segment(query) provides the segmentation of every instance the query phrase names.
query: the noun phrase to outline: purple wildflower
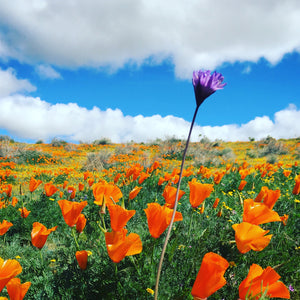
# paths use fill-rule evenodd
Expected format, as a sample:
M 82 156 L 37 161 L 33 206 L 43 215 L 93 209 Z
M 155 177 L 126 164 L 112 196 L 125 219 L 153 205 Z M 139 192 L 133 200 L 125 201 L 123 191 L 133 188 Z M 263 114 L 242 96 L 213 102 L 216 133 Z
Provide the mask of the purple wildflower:
M 212 75 L 210 70 L 200 70 L 198 71 L 194 71 L 193 74 L 193 81 L 192 79 L 196 100 L 197 106 L 200 106 L 204 100 L 212 94 L 217 90 L 222 89 L 226 84 L 227 83 L 222 83 L 224 79 L 224 78 L 221 73 L 214 72 Z
M 292 292 L 296 291 L 295 290 L 292 286 L 293 285 L 289 285 L 288 289 Z

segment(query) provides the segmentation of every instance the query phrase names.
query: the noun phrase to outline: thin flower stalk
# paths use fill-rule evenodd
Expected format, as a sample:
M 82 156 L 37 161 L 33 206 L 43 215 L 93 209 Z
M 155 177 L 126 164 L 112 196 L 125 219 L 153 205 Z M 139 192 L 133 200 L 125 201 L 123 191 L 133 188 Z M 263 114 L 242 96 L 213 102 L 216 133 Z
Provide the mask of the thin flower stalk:
M 213 74 L 208 70 L 204 71 L 200 70 L 193 73 L 193 78 L 192 83 L 193 83 L 196 102 L 196 106 L 190 128 L 184 151 L 180 169 L 179 178 L 177 184 L 177 188 L 173 212 L 163 247 L 158 267 L 157 275 L 156 280 L 154 300 L 158 300 L 158 289 L 161 270 L 164 257 L 166 249 L 174 221 L 177 208 L 180 188 L 186 155 L 190 140 L 192 131 L 194 125 L 198 110 L 203 101 L 217 90 L 222 89 L 227 83 L 223 83 L 224 77 L 220 73 L 214 72 Z

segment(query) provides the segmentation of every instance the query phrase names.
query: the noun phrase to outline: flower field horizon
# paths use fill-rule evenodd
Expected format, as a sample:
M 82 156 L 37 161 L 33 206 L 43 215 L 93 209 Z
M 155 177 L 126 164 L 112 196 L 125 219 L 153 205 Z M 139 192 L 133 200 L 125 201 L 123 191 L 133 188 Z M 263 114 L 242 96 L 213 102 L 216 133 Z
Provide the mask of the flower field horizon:
M 24 291 L 25 299 L 153 299 L 157 267 L 173 207 L 185 141 L 174 138 L 146 143 L 113 144 L 107 138 L 88 144 L 75 144 L 56 139 L 48 144 L 40 142 L 33 144 L 19 143 L 4 137 L 0 142 L 0 233 L 1 237 L 0 256 L 2 260 L 17 263 L 21 266 L 21 271 L 5 282 L 0 269 L 0 282 L 4 284 L 0 296 L 12 298 L 13 284 Z M 208 272 L 211 258 L 223 266 L 218 283 L 224 284 L 210 294 L 209 299 L 253 299 L 284 298 L 299 299 L 300 295 L 300 254 L 299 223 L 300 209 L 300 139 L 277 140 L 269 136 L 259 141 L 237 142 L 211 141 L 205 137 L 200 137 L 198 142 L 191 143 L 187 153 L 180 191 L 180 198 L 161 274 L 159 299 L 193 299 L 204 287 L 199 274 Z M 251 282 L 252 294 L 248 293 L 247 276 L 253 276 L 251 272 L 255 272 L 264 278 L 265 272 L 277 273 L 275 282 L 269 282 L 255 290 Z M 280 293 L 274 292 L 272 288 L 274 284 L 280 287 Z M 11 278 L 20 279 L 23 286 Z

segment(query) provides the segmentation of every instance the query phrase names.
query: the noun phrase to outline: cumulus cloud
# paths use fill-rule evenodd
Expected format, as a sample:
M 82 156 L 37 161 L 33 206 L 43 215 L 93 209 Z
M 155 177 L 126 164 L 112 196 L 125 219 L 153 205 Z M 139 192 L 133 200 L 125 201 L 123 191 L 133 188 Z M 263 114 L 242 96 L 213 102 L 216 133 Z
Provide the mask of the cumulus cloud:
M 230 0 L 226 1 L 196 0 L 187 1 L 175 0 L 129 0 L 101 1 L 97 0 L 77 1 L 66 1 L 54 0 L 33 1 L 12 0 L 0 2 L 0 56 L 6 58 L 15 58 L 21 61 L 68 67 L 72 68 L 81 66 L 104 67 L 115 70 L 127 64 L 157 63 L 164 59 L 172 59 L 177 76 L 188 79 L 193 68 L 215 68 L 225 62 L 244 61 L 255 62 L 262 57 L 275 64 L 287 53 L 300 50 L 299 30 L 300 26 L 300 1 L 296 0 L 283 1 L 279 0 L 250 1 Z
M 6 69 L 8 70 L 4 70 L 0 69 L 0 97 L 8 96 L 9 95 L 20 92 L 31 92 L 36 90 L 36 86 L 35 88 L 27 79 L 18 79 L 16 76 L 15 71 L 11 68 Z
M 36 140 L 40 139 L 49 140 L 55 137 L 60 137 L 70 141 L 81 141 L 90 142 L 97 139 L 106 137 L 117 143 L 133 141 L 140 142 L 148 142 L 159 138 L 164 139 L 171 136 L 186 139 L 190 123 L 181 118 L 170 116 L 163 117 L 159 115 L 149 117 L 124 115 L 120 109 L 102 111 L 97 106 L 89 110 L 74 103 L 62 104 L 51 104 L 38 98 L 15 94 L 0 98 L 0 127 L 6 130 L 12 135 L 24 139 Z M 287 108 L 275 113 L 273 122 L 268 116 L 257 117 L 244 125 L 232 124 L 221 126 L 204 126 L 196 125 L 193 130 L 192 141 L 199 141 L 199 135 L 206 136 L 212 140 L 219 139 L 227 141 L 245 141 L 252 137 L 259 140 L 269 135 L 275 138 L 294 138 L 300 136 L 300 111 L 295 105 L 291 104 Z
M 37 73 L 38 73 L 41 78 L 46 79 L 60 79 L 61 77 L 60 73 L 57 72 L 54 68 L 49 65 L 37 65 L 35 69 Z

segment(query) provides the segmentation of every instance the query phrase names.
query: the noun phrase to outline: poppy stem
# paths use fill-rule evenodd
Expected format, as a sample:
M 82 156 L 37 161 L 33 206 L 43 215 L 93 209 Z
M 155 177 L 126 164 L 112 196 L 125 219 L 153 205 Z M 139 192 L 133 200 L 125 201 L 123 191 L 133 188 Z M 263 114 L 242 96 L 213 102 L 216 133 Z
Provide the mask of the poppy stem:
M 193 218 L 194 214 L 194 209 L 192 208 L 191 214 L 189 227 L 188 236 L 188 240 L 190 240 L 190 233 L 192 225 Z
M 201 105 L 197 105 L 194 114 L 190 128 L 184 151 L 182 159 L 180 173 L 179 172 L 179 177 L 175 199 L 175 202 L 171 219 L 167 233 L 163 247 L 158 268 L 156 280 L 155 291 L 154 299 L 157 300 L 158 298 L 158 292 L 159 282 L 161 271 L 163 261 L 166 249 L 170 235 L 172 227 L 174 222 L 178 201 L 180 186 L 182 178 L 183 169 L 188 148 L 191 136 L 192 131 L 195 121 L 198 110 L 200 106 Z
M 76 246 L 77 250 L 79 250 L 79 246 L 76 236 L 75 232 L 75 228 L 72 228 L 72 233 Z

